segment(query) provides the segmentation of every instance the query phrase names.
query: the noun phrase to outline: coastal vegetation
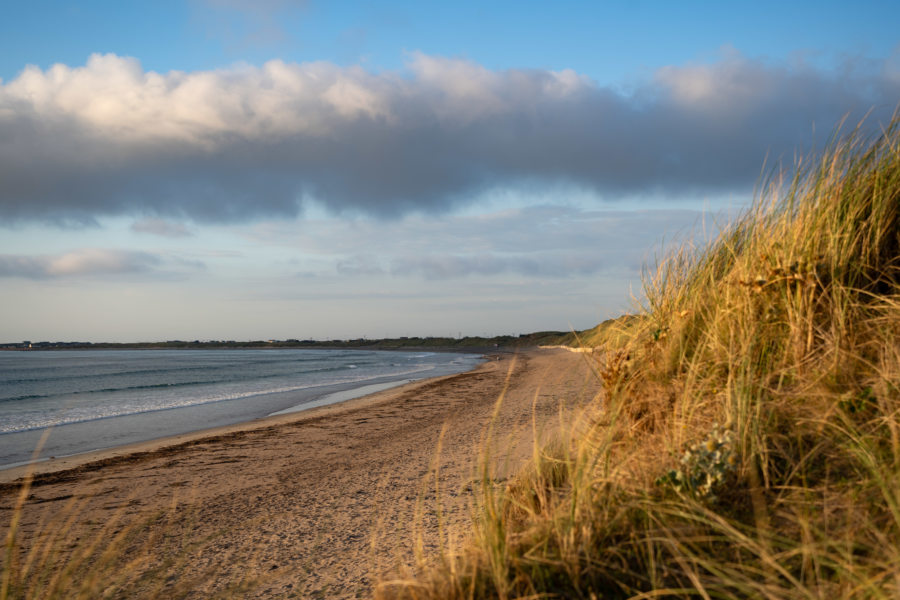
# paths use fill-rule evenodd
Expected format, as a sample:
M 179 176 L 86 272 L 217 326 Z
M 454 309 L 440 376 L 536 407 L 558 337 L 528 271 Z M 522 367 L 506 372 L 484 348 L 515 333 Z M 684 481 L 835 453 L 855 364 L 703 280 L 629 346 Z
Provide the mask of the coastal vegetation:
M 364 338 L 321 340 L 304 339 L 228 341 L 212 340 L 171 340 L 160 342 L 38 342 L 31 341 L 0 343 L 0 350 L 118 349 L 250 349 L 294 348 L 305 349 L 345 349 L 413 350 L 426 349 L 476 351 L 481 349 L 498 347 L 506 349 L 530 348 L 545 345 L 576 344 L 578 332 L 544 331 L 516 335 L 443 337 L 439 336 L 383 338 L 372 339 Z
M 376 595 L 382 599 L 749 597 L 758 598 L 896 598 L 900 594 L 900 120 L 870 138 L 859 129 L 835 137 L 824 152 L 797 161 L 790 171 L 774 173 L 760 184 L 753 206 L 705 247 L 686 246 L 662 258 L 645 279 L 645 299 L 637 313 L 580 335 L 576 344 L 596 349 L 586 355 L 605 391 L 572 420 L 560 440 L 536 452 L 531 464 L 514 479 L 499 485 L 485 466 L 469 546 L 422 560 L 415 571 L 381 582 Z
M 374 592 L 378 599 L 585 598 L 892 598 L 900 595 L 900 285 L 900 118 L 875 136 L 867 137 L 859 129 L 836 139 L 820 154 L 797 161 L 791 171 L 775 173 L 760 185 L 754 205 L 703 248 L 687 244 L 660 259 L 646 275 L 644 301 L 635 312 L 583 332 L 550 332 L 493 338 L 398 338 L 391 340 L 172 342 L 107 347 L 305 347 L 478 349 L 565 345 L 578 347 L 604 392 L 562 416 L 557 440 L 535 449 L 532 460 L 511 479 L 493 472 L 502 449 L 485 446 L 474 488 L 473 525 L 464 546 L 417 553 L 414 569 L 380 581 Z M 257 584 L 248 570 L 234 569 L 229 578 L 215 571 L 187 574 L 188 557 L 217 543 L 229 531 L 217 531 L 200 541 L 190 538 L 191 514 L 180 521 L 174 508 L 126 523 L 134 498 L 118 507 L 94 538 L 79 540 L 71 533 L 89 496 L 34 497 L 31 477 L 10 488 L 0 598 L 120 597 L 123 589 L 140 589 L 145 597 L 197 597 L 200 584 L 224 578 L 218 597 L 253 597 Z M 17 536 L 27 503 L 67 501 L 54 520 L 38 524 L 39 542 L 22 553 Z M 167 543 L 179 550 L 162 561 L 157 550 Z M 435 472 L 435 517 L 440 520 L 439 480 Z M 229 552 L 216 557 L 227 565 Z

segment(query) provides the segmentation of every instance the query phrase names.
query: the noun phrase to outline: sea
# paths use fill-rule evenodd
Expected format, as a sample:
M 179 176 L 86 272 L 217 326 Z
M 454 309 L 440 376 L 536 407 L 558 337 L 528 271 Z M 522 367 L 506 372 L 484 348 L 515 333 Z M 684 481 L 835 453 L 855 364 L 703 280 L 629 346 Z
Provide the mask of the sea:
M 484 359 L 476 354 L 335 349 L 205 349 L 201 350 L 85 350 L 0 352 L 0 469 L 56 457 L 62 457 L 257 419 L 338 402 L 416 380 L 471 370 Z

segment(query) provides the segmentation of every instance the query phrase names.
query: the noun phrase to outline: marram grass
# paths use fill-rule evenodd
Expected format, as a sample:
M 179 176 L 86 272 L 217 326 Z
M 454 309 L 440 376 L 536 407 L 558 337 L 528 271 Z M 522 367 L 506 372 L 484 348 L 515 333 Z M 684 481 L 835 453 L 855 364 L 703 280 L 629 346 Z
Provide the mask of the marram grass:
M 821 157 L 799 162 L 790 176 L 774 177 L 762 187 L 753 206 L 701 251 L 688 246 L 665 257 L 645 283 L 646 302 L 639 312 L 582 334 L 575 344 L 597 347 L 590 360 L 606 392 L 573 418 L 567 435 L 535 453 L 534 459 L 514 480 L 501 487 L 489 469 L 491 450 L 485 449 L 475 521 L 468 546 L 429 557 L 419 551 L 416 573 L 379 584 L 378 598 L 455 599 L 506 598 L 900 598 L 900 119 L 876 137 L 866 140 L 858 131 L 835 141 Z M 26 482 L 6 530 L 0 599 L 120 597 L 123 589 L 141 589 L 145 596 L 189 597 L 203 581 L 186 581 L 177 589 L 164 588 L 165 573 L 179 571 L 185 555 L 149 569 L 146 580 L 135 581 L 129 567 L 147 568 L 166 518 L 105 532 L 75 550 L 61 568 L 57 563 L 80 504 L 73 499 L 26 555 L 17 554 L 16 527 L 29 488 Z M 221 597 L 252 597 L 254 581 L 234 580 Z M 146 547 L 123 567 L 116 552 L 137 543 Z
M 820 157 L 796 163 L 794 171 L 763 184 L 752 207 L 701 251 L 686 247 L 667 256 L 645 282 L 645 302 L 638 315 L 588 333 L 581 343 L 597 346 L 593 360 L 606 392 L 575 419 L 569 436 L 541 452 L 514 482 L 499 490 L 486 474 L 470 543 L 463 551 L 420 564 L 414 577 L 382 582 L 375 595 L 381 598 L 451 599 L 478 598 L 900 598 L 900 120 L 896 119 L 876 137 L 866 138 L 858 130 L 834 141 Z

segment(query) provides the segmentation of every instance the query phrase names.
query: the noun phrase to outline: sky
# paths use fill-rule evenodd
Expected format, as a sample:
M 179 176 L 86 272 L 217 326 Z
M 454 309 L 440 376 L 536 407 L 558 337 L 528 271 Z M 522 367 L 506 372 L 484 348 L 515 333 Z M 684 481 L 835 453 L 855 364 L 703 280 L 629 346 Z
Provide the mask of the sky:
M 672 243 L 703 240 L 752 202 L 759 178 L 825 146 L 842 119 L 874 135 L 900 105 L 900 4 L 893 2 L 495 2 L 372 2 L 265 0 L 196 0 L 144 2 L 36 0 L 2 7 L 0 38 L 0 341 L 108 341 L 322 339 L 520 334 L 534 331 L 584 329 L 631 310 L 640 302 L 642 275 Z

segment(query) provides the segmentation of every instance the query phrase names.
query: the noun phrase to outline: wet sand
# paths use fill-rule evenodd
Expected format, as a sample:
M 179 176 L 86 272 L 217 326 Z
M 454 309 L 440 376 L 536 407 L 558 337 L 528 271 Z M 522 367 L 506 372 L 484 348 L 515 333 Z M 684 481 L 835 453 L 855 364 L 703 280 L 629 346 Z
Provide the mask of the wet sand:
M 416 550 L 432 554 L 440 545 L 456 545 L 470 523 L 472 502 L 478 486 L 478 463 L 499 397 L 507 390 L 492 426 L 493 476 L 502 482 L 532 454 L 533 429 L 550 436 L 560 413 L 589 403 L 600 389 L 585 356 L 557 349 L 498 356 L 470 372 L 422 381 L 335 405 L 98 453 L 41 463 L 21 517 L 18 554 L 24 565 L 32 549 L 53 548 L 42 561 L 52 574 L 71 564 L 92 541 L 102 540 L 99 548 L 112 548 L 111 556 L 93 567 L 118 598 L 184 597 L 205 598 L 215 594 L 240 597 L 356 598 L 369 596 L 376 581 L 411 564 Z M 5 538 L 13 514 L 22 470 L 0 471 L 0 534 Z

